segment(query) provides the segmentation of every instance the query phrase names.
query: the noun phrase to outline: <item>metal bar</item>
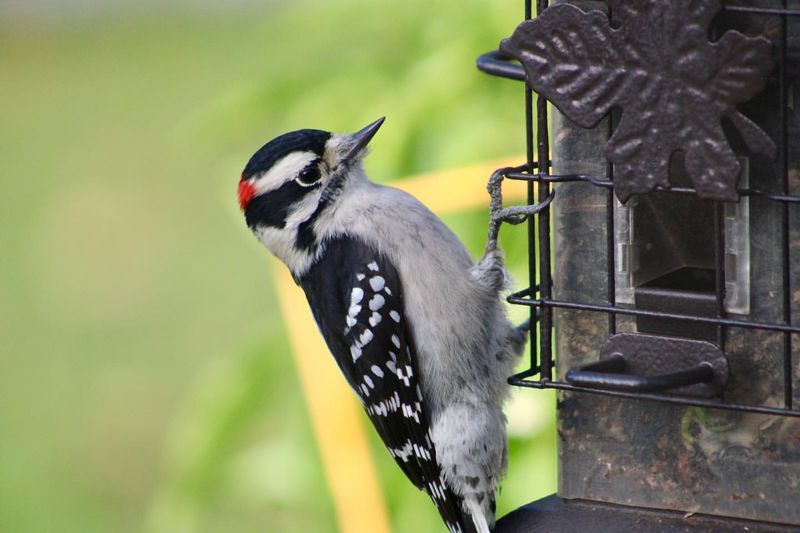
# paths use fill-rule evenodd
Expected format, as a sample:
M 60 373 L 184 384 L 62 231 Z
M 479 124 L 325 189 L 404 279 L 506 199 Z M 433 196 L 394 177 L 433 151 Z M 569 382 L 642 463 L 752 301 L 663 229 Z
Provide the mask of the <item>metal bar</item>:
M 548 299 L 544 300 L 540 299 L 536 300 L 517 297 L 511 295 L 507 299 L 510 303 L 545 308 L 561 308 L 630 315 L 635 316 L 644 316 L 679 320 L 716 325 L 723 325 L 729 327 L 738 327 L 746 329 L 756 329 L 783 332 L 794 334 L 800 334 L 800 326 L 794 326 L 782 324 L 775 324 L 715 317 L 705 317 L 662 312 L 597 304 L 589 304 Z
M 613 372 L 603 372 L 582 368 L 569 370 L 566 375 L 566 380 L 571 384 L 584 388 L 593 388 L 607 390 L 648 393 L 657 392 L 703 383 L 712 380 L 714 376 L 713 368 L 707 363 L 703 363 L 696 366 L 667 374 L 652 376 L 642 376 Z
M 789 172 L 788 149 L 787 85 L 787 75 L 786 68 L 788 40 L 787 35 L 788 28 L 787 20 L 784 16 L 781 20 L 781 45 L 779 71 L 779 96 L 781 136 L 781 156 L 780 165 L 783 193 L 788 195 L 789 191 L 788 172 Z M 781 221 L 783 237 L 782 242 L 782 290 L 783 318 L 785 323 L 791 327 L 791 289 L 790 266 L 790 235 L 789 208 L 788 204 L 782 204 Z M 783 333 L 783 340 L 784 405 L 788 409 L 792 409 L 793 397 L 793 372 L 792 349 L 792 336 L 788 333 Z M 783 0 L 783 7 L 787 7 L 787 0 Z
M 529 287 L 522 290 L 515 292 L 508 296 L 507 302 L 512 303 L 510 299 L 513 298 L 521 298 L 530 297 L 532 292 L 530 287 Z M 534 293 L 538 293 L 539 289 L 539 285 L 535 285 L 533 289 Z
M 507 381 L 510 385 L 513 385 L 512 380 L 526 379 L 534 376 L 538 374 L 539 370 L 538 368 L 530 368 L 523 371 L 508 378 Z
M 539 249 L 539 281 L 542 296 L 547 299 L 551 296 L 550 219 L 550 209 L 548 205 L 537 214 Z M 550 169 L 549 127 L 547 113 L 547 101 L 543 96 L 538 96 L 536 102 L 537 129 L 536 133 L 537 141 L 537 160 L 539 164 L 539 171 L 544 174 L 548 173 Z M 539 315 L 540 337 L 540 350 L 539 359 L 542 379 L 552 380 L 552 309 L 544 308 Z M 550 193 L 550 185 L 546 182 L 538 182 L 538 198 L 547 198 Z M 548 6 L 548 0 L 537 0 L 537 15 L 541 14 Z
M 533 93 L 525 84 L 525 119 L 526 153 L 527 164 L 530 172 L 539 168 L 539 162 L 534 160 L 533 111 Z M 528 251 L 528 274 L 530 286 L 537 286 L 536 251 L 536 216 L 528 217 L 527 229 Z M 531 308 L 529 313 L 530 333 L 530 366 L 537 369 L 541 368 L 538 358 L 537 328 L 542 328 L 538 322 L 536 308 Z M 533 181 L 527 184 L 527 205 L 533 205 L 536 201 Z M 531 5 L 531 0 L 525 0 L 525 20 L 529 20 L 532 16 Z M 520 69 L 524 80 L 524 71 L 520 65 Z
M 498 77 L 520 81 L 525 81 L 525 73 L 524 69 L 520 64 L 511 62 L 511 59 L 505 57 L 498 51 L 492 51 L 479 56 L 476 61 L 476 65 L 479 70 L 487 74 Z
M 551 183 L 580 182 L 586 182 L 599 187 L 608 188 L 613 188 L 613 181 L 595 176 L 577 174 L 557 175 L 546 175 L 539 173 L 526 173 L 517 172 L 507 174 L 506 177 L 512 180 L 537 182 L 544 181 Z M 761 197 L 769 200 L 791 204 L 800 204 L 800 196 L 796 196 L 785 194 L 768 193 L 757 189 L 749 188 L 742 188 L 737 191 L 741 196 L 756 197 Z M 659 186 L 655 190 L 677 194 L 690 195 L 696 195 L 696 189 L 685 187 L 677 187 L 667 188 Z
M 508 381 L 511 385 L 539 389 L 555 389 L 625 398 L 701 407 L 744 412 L 750 412 L 764 414 L 800 417 L 800 410 L 730 403 L 678 396 L 648 393 L 639 393 L 577 387 L 561 381 L 529 381 L 525 379 L 528 375 L 524 372 L 513 376 Z
M 786 203 L 787 204 L 796 204 L 800 203 L 800 196 L 795 196 L 784 194 L 778 194 L 768 193 L 754 189 L 743 189 L 738 192 L 745 196 L 755 196 L 762 197 L 769 200 Z
M 800 16 L 800 10 L 783 8 L 784 9 L 751 7 L 745 6 L 723 6 L 724 11 L 761 15 L 784 16 Z M 785 6 L 787 2 L 783 2 Z
M 609 188 L 607 194 L 606 217 L 606 236 L 607 290 L 607 298 L 610 306 L 616 306 L 616 292 L 615 279 L 616 265 L 614 211 L 615 200 L 613 188 Z M 609 335 L 616 334 L 616 313 L 610 313 L 608 317 L 608 323 Z M 614 168 L 612 163 L 608 160 L 606 173 L 609 181 L 613 182 Z M 609 113 L 608 120 L 608 128 L 607 135 L 609 140 L 613 134 L 613 115 Z
M 726 318 L 725 307 L 725 281 L 726 277 L 725 268 L 725 245 L 724 222 L 724 207 L 722 202 L 716 201 L 714 204 L 714 246 L 715 268 L 715 292 L 717 312 L 717 318 Z M 724 325 L 717 325 L 717 343 L 721 350 L 725 351 L 726 329 Z

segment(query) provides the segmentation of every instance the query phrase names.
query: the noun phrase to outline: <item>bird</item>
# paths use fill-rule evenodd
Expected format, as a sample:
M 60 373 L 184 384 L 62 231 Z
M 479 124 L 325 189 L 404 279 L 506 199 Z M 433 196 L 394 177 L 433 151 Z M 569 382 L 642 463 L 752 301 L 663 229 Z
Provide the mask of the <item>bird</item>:
M 506 421 L 502 408 L 508 393 L 507 380 L 527 341 L 528 323 L 514 327 L 507 316 L 501 296 L 510 281 L 496 237 L 500 218 L 498 178 L 490 186 L 494 208 L 489 242 L 484 254 L 476 263 L 458 237 L 424 205 L 407 192 L 370 181 L 362 165 L 371 140 L 385 120 L 381 118 L 354 133 L 345 134 L 307 128 L 283 134 L 262 145 L 247 162 L 238 182 L 238 200 L 248 228 L 273 255 L 283 262 L 305 294 L 317 326 L 342 373 L 392 457 L 413 484 L 428 494 L 450 533 L 488 533 L 494 530 L 497 492 L 508 463 Z M 508 220 L 519 223 L 518 211 Z

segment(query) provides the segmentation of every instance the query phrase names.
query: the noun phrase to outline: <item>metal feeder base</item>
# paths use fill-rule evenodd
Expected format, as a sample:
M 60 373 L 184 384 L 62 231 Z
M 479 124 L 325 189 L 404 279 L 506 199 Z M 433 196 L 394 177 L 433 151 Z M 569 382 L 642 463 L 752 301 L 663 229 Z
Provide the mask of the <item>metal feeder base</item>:
M 501 518 L 497 523 L 495 533 L 532 533 L 536 532 L 561 533 L 619 533 L 624 532 L 647 533 L 711 532 L 720 533 L 746 532 L 750 533 L 797 532 L 798 528 L 791 526 L 726 518 L 715 516 L 632 507 L 585 500 L 567 500 L 553 495 L 522 507 Z

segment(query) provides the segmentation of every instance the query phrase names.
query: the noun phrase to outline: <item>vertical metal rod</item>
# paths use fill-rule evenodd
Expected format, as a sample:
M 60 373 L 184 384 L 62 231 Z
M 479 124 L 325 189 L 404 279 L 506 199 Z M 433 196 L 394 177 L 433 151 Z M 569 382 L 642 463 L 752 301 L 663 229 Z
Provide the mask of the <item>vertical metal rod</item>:
M 550 207 L 546 207 L 537 215 L 538 221 L 539 255 L 539 274 L 540 294 L 542 301 L 551 299 L 550 218 Z M 552 380 L 552 308 L 544 306 L 540 309 L 540 348 L 541 378 L 548 381 Z M 537 158 L 540 172 L 545 175 L 549 174 L 549 137 L 547 111 L 547 100 L 543 97 L 538 95 L 536 104 L 537 124 Z M 550 192 L 550 184 L 545 181 L 540 181 L 538 185 L 538 198 L 546 198 Z M 548 5 L 548 0 L 537 0 L 537 15 L 541 14 Z
M 724 203 L 715 200 L 714 205 L 714 222 L 715 278 L 715 290 L 717 313 L 718 318 L 722 318 L 726 317 L 725 306 L 725 245 L 724 222 Z M 726 333 L 726 326 L 720 325 L 717 328 L 717 342 L 721 350 L 725 351 Z
M 783 15 L 781 19 L 781 42 L 779 72 L 779 95 L 781 138 L 781 153 L 780 168 L 784 194 L 788 194 L 789 190 L 788 172 L 789 168 L 788 157 L 788 119 L 786 110 L 788 103 L 786 63 L 787 59 L 787 25 L 787 16 Z M 786 324 L 791 324 L 790 239 L 789 208 L 788 203 L 783 203 L 781 212 L 782 238 L 783 319 Z M 788 333 L 783 333 L 784 401 L 786 409 L 791 409 L 793 402 L 793 372 L 792 349 L 792 335 Z M 783 0 L 782 4 L 783 8 L 787 9 L 787 0 Z
M 530 297 L 534 299 L 539 297 L 536 293 L 537 276 L 536 243 L 536 217 L 531 216 L 528 220 L 527 228 L 528 234 L 528 269 L 529 285 L 531 292 Z M 533 93 L 525 84 L 525 118 L 526 140 L 526 152 L 528 172 L 532 174 L 534 169 L 533 102 Z M 537 328 L 539 327 L 536 315 L 536 307 L 530 307 L 530 368 L 535 369 L 540 369 L 538 361 L 538 349 Z M 530 206 L 535 203 L 534 182 L 527 182 L 527 201 Z M 532 0 L 525 0 L 525 19 L 530 20 L 532 16 Z
M 613 306 L 616 304 L 615 299 L 615 274 L 616 270 L 615 253 L 615 236 L 614 213 L 615 200 L 614 189 L 610 188 L 607 193 L 606 221 L 607 239 L 607 288 L 609 305 Z M 616 313 L 609 313 L 608 322 L 609 335 L 616 334 Z M 607 135 L 609 139 L 613 133 L 613 119 L 611 114 L 608 115 L 608 131 Z M 607 179 L 613 182 L 613 163 L 607 162 Z
M 725 267 L 725 233 L 724 204 L 719 201 L 714 201 L 714 250 L 715 272 L 715 290 L 717 317 L 722 318 L 726 317 L 725 304 L 725 282 L 726 278 Z M 724 325 L 717 325 L 717 344 L 724 353 L 725 350 L 727 329 Z M 718 23 L 711 26 L 711 32 L 713 40 L 716 41 L 720 38 L 720 31 Z

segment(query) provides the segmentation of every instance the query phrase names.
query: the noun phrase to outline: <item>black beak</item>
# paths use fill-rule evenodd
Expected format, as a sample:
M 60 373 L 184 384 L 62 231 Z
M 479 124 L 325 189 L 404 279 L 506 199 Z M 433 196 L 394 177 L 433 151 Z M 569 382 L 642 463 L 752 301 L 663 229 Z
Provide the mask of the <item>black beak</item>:
M 374 136 L 385 120 L 385 117 L 381 117 L 350 136 L 350 145 L 346 154 L 341 160 L 345 164 L 358 156 Z
M 332 173 L 321 194 L 320 204 L 323 205 L 333 200 L 339 193 L 350 170 L 352 165 L 356 162 L 369 142 L 374 136 L 385 120 L 384 116 L 375 121 L 353 134 L 349 135 L 348 142 L 342 147 L 346 150 L 345 155 L 341 157 L 335 169 Z

